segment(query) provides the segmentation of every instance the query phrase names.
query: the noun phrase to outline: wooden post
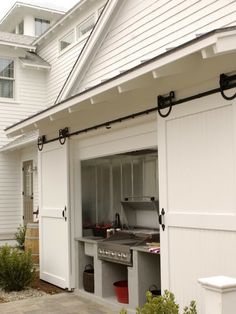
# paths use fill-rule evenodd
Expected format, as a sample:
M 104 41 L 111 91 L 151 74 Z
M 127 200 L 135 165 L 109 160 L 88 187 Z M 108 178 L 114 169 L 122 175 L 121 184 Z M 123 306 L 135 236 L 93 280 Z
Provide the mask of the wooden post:
M 215 277 L 202 278 L 197 281 L 203 286 L 204 290 L 205 304 L 204 314 L 235 314 L 236 304 L 236 279 L 224 276 L 217 276 Z

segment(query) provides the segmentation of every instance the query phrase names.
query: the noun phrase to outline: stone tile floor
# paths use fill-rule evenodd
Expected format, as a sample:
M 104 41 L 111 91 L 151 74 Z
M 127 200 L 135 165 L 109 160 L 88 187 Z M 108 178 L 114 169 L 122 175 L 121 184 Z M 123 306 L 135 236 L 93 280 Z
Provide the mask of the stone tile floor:
M 73 293 L 61 293 L 52 296 L 48 296 L 38 297 L 17 301 L 6 303 L 0 304 L 0 313 L 3 314 L 118 314 L 120 310 L 109 307 L 96 302 L 84 297 L 82 297 Z

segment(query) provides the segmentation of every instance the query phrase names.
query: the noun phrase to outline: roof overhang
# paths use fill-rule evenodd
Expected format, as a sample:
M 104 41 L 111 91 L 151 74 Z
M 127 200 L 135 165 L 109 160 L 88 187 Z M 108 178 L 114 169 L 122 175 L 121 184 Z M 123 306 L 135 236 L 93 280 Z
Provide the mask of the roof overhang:
M 124 85 L 129 84 L 135 84 L 135 80 L 139 79 L 150 73 L 151 73 L 154 79 L 158 79 L 159 75 L 159 70 L 168 65 L 179 61 L 195 53 L 200 52 L 203 58 L 209 58 L 223 54 L 235 52 L 236 50 L 236 27 L 230 27 L 228 28 L 215 30 L 200 36 L 182 45 L 155 57 L 117 76 L 91 88 L 63 101 L 34 115 L 28 118 L 5 129 L 7 136 L 15 136 L 33 130 L 38 127 L 38 123 L 49 118 L 50 117 L 64 111 L 73 111 L 73 107 L 77 106 L 87 100 L 93 101 L 99 95 L 112 89 L 116 88 L 121 92 Z
M 36 51 L 36 47 L 32 45 L 23 44 L 12 42 L 11 42 L 0 40 L 0 45 L 5 46 L 17 48 L 21 48 L 34 52 Z

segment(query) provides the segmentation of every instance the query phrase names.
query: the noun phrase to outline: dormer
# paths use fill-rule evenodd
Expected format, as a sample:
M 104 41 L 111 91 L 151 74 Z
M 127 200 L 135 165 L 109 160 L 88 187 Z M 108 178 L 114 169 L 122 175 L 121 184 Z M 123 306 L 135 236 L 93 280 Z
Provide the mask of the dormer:
M 16 2 L 13 6 L 7 13 L 0 22 L 0 31 L 36 37 L 40 36 L 44 32 L 59 19 L 63 16 L 65 12 L 63 11 L 41 7 L 42 6 L 37 6 L 20 2 Z

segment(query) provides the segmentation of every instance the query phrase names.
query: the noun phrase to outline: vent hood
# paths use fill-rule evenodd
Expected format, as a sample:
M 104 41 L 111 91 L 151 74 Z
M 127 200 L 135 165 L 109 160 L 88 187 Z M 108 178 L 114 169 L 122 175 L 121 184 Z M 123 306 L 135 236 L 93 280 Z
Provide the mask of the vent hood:
M 147 211 L 153 210 L 159 212 L 159 202 L 155 197 L 145 196 L 139 196 L 135 197 L 126 197 L 121 203 L 125 211 L 126 210 L 149 210 Z

